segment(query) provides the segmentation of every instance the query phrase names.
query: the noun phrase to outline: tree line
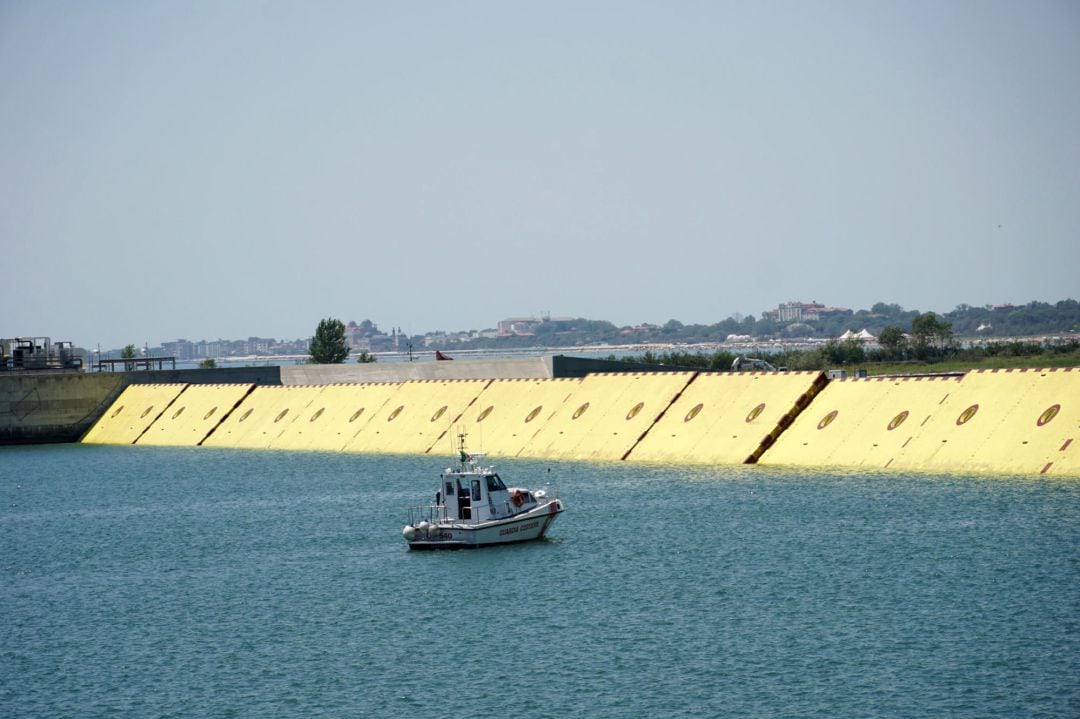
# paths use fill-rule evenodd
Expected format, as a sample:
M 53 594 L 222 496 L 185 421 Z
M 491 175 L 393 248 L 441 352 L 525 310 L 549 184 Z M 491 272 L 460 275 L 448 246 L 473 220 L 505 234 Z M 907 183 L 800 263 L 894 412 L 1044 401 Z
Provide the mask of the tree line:
M 731 317 L 711 325 L 685 324 L 673 319 L 661 326 L 618 327 L 611 322 L 581 318 L 540 322 L 533 334 L 479 339 L 443 345 L 428 345 L 422 336 L 413 338 L 414 343 L 436 349 L 494 349 L 609 344 L 696 344 L 724 342 L 731 335 L 752 337 L 756 340 L 806 338 L 827 340 L 823 346 L 807 350 L 788 350 L 772 356 L 794 369 L 806 364 L 848 365 L 871 361 L 908 361 L 931 362 L 964 356 L 1014 356 L 1018 353 L 1034 354 L 1044 349 L 1041 343 L 1025 340 L 994 342 L 995 338 L 1070 335 L 1080 333 L 1080 302 L 1069 299 L 1054 303 L 1032 302 L 1022 306 L 974 307 L 965 304 L 944 315 L 907 310 L 897 304 L 875 303 L 870 309 L 803 322 L 779 323 L 771 317 Z M 320 320 L 308 349 L 313 363 L 341 363 L 349 356 L 345 324 L 336 318 Z M 864 329 L 877 336 L 878 347 L 869 347 L 859 340 L 838 340 L 846 330 L 859 331 Z M 714 354 L 717 363 L 730 365 L 736 354 L 722 351 Z M 375 356 L 365 352 L 358 357 L 358 362 L 374 362 Z M 712 355 L 689 367 L 713 364 Z M 1068 337 L 1054 346 L 1071 346 Z M 668 353 L 673 357 L 696 353 Z
M 1021 339 L 999 342 L 962 342 L 956 339 L 951 323 L 931 312 L 913 318 L 910 333 L 895 325 L 888 325 L 881 330 L 876 347 L 855 338 L 842 340 L 830 339 L 820 346 L 806 349 L 788 348 L 768 354 L 765 359 L 775 367 L 794 371 L 822 369 L 882 363 L 932 365 L 948 362 L 960 362 L 973 366 L 992 358 L 1045 358 L 1050 364 L 1059 365 L 1058 359 L 1080 364 L 1080 340 L 1075 338 L 1043 340 Z M 653 364 L 719 371 L 730 370 L 739 353 L 720 349 L 712 353 L 679 351 L 657 352 L 648 351 L 639 356 L 620 358 L 624 362 Z M 620 359 L 611 354 L 610 360 Z
M 731 335 L 752 337 L 757 340 L 774 339 L 835 339 L 849 330 L 856 332 L 864 329 L 877 337 L 886 332 L 886 341 L 896 348 L 927 356 L 929 348 L 916 341 L 913 346 L 902 348 L 893 328 L 906 335 L 921 335 L 921 329 L 931 329 L 934 321 L 947 324 L 953 336 L 986 339 L 1080 333 L 1080 302 L 1069 299 L 1055 303 L 1033 302 L 1023 306 L 975 307 L 961 304 L 952 311 L 941 314 L 907 310 L 897 304 L 875 303 L 870 309 L 822 316 L 818 319 L 798 322 L 780 322 L 769 316 L 733 316 L 712 324 L 688 324 L 672 319 L 661 325 L 618 326 L 608 321 L 581 318 L 541 322 L 530 335 L 517 335 L 494 338 L 479 338 L 432 347 L 445 350 L 454 348 L 481 349 L 548 347 L 599 344 L 698 344 L 723 342 Z M 946 338 L 934 336 L 934 341 L 940 346 Z

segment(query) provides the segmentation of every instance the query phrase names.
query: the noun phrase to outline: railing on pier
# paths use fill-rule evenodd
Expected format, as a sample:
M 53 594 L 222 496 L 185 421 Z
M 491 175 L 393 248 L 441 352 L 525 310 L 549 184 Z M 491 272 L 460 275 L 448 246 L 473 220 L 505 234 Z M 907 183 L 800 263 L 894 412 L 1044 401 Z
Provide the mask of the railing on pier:
M 99 372 L 108 371 L 134 371 L 163 370 L 165 362 L 171 364 L 170 369 L 176 370 L 176 357 L 141 357 L 139 358 L 101 359 L 93 365 L 94 369 Z

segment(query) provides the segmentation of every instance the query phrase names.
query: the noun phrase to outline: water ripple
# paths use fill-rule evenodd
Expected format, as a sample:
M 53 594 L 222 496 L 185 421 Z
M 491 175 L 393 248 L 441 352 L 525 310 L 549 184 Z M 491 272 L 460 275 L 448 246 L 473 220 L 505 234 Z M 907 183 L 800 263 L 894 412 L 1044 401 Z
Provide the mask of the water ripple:
M 105 447 L 41 447 L 4 450 L 5 472 L 0 481 L 0 716 L 105 716 L 218 717 L 405 716 L 435 712 L 453 715 L 562 717 L 713 716 L 1065 717 L 1080 712 L 1080 483 L 991 477 L 795 472 L 757 467 L 696 469 L 502 461 L 499 470 L 519 484 L 556 481 L 569 507 L 547 541 L 474 552 L 409 553 L 399 535 L 405 505 L 428 498 L 441 464 L 437 459 Z

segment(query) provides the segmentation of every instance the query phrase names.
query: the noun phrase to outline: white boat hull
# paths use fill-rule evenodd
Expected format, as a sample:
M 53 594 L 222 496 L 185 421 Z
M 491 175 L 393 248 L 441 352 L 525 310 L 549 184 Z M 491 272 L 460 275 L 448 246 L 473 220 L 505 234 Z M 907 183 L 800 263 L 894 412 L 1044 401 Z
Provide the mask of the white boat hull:
M 564 508 L 560 499 L 554 499 L 531 510 L 511 517 L 475 523 L 453 521 L 430 525 L 422 538 L 419 533 L 407 543 L 411 549 L 450 549 L 473 548 L 529 541 L 542 538 Z

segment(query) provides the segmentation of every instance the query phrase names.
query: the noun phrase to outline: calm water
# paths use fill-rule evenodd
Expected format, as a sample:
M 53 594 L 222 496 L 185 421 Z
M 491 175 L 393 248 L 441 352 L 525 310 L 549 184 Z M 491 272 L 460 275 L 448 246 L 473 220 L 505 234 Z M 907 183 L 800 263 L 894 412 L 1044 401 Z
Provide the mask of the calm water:
M 0 449 L 0 717 L 415 717 L 1076 717 L 1080 711 L 1080 480 L 787 473 L 756 467 L 695 470 L 505 461 L 498 468 L 517 484 L 559 483 L 568 507 L 546 542 L 467 552 L 409 553 L 400 537 L 405 505 L 431 498 L 442 459 L 121 447 L 57 446 Z

